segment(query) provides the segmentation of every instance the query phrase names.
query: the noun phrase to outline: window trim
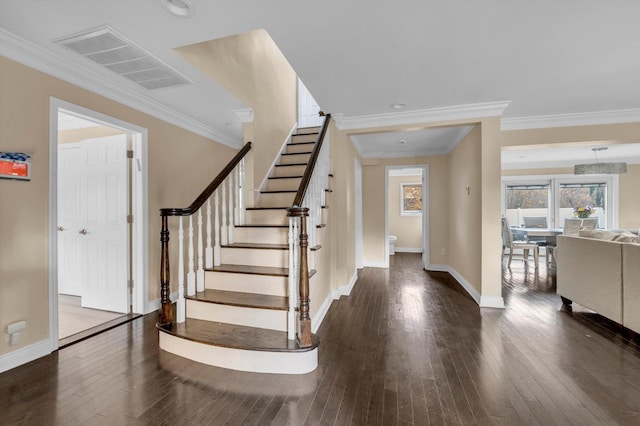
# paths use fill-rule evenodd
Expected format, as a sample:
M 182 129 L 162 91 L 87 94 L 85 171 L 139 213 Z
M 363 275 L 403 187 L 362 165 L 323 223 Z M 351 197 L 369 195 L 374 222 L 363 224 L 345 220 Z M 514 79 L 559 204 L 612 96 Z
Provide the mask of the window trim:
M 400 182 L 400 198 L 399 196 L 400 203 L 400 216 L 405 217 L 422 217 L 422 209 L 418 210 L 405 210 L 404 205 L 404 186 L 420 186 L 421 188 L 422 200 L 424 200 L 424 194 L 422 182 Z

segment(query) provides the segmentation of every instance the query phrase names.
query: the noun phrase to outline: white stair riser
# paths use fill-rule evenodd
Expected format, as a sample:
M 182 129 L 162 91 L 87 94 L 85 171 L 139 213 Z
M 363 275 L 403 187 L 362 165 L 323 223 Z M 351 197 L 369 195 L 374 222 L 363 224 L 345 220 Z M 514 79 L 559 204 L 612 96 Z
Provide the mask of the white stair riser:
M 279 167 L 275 166 L 273 170 L 273 174 L 272 175 L 277 177 L 284 176 L 302 176 L 307 166 L 291 166 Z
M 161 349 L 179 356 L 209 365 L 236 370 L 264 373 L 285 374 L 304 374 L 315 370 L 318 363 L 317 348 L 304 352 L 274 352 L 245 350 L 208 345 L 174 336 L 163 332 L 159 332 L 159 344 Z
M 298 143 L 294 144 L 287 144 L 285 153 L 311 152 L 314 146 L 314 144 L 306 143 Z
M 296 177 L 294 178 L 268 179 L 267 183 L 266 190 L 272 191 L 285 190 L 297 190 L 300 184 L 301 178 Z
M 234 227 L 234 242 L 239 243 L 247 242 L 246 243 L 258 242 L 268 244 L 288 244 L 288 228 L 282 227 Z
M 288 155 L 284 155 L 280 156 L 279 164 L 307 164 L 309 160 L 310 156 L 310 154 L 306 154 L 302 153 L 300 154 Z
M 261 266 L 284 268 L 288 267 L 288 250 L 271 250 L 247 248 L 235 248 L 221 247 L 221 264 L 227 264 L 238 265 Z
M 310 134 L 294 135 L 292 135 L 291 141 L 292 143 L 301 142 L 315 142 L 318 136 L 315 132 Z
M 285 192 L 283 193 L 261 193 L 258 198 L 257 203 L 256 202 L 257 207 L 284 207 L 291 206 L 295 197 L 295 193 L 291 192 Z
M 288 277 L 245 274 L 205 271 L 205 289 L 232 291 L 279 296 L 287 297 L 288 293 L 287 287 Z
M 286 210 L 282 209 L 274 210 L 247 210 L 245 213 L 245 223 L 251 225 L 251 224 L 262 225 L 288 225 L 288 220 Z
M 195 300 L 187 299 L 186 317 L 189 318 L 231 324 L 282 331 L 287 331 L 287 311 L 233 306 L 204 302 Z

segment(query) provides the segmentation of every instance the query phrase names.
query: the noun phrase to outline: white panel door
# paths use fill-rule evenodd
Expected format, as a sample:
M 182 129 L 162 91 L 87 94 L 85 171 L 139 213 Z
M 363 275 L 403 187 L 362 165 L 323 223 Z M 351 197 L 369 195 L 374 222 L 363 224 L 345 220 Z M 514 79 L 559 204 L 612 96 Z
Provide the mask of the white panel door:
M 58 293 L 77 296 L 82 296 L 82 279 L 81 266 L 84 254 L 83 240 L 77 231 L 83 228 L 86 215 L 84 210 L 86 203 L 81 202 L 82 196 L 86 191 L 86 180 L 84 160 L 84 148 L 78 143 L 60 145 L 58 152 L 58 222 L 57 229 L 58 239 L 57 243 L 58 249 Z
M 318 104 L 308 90 L 302 81 L 298 79 L 298 128 L 321 126 L 323 122 L 323 118 L 318 115 L 320 108 Z
M 128 189 L 126 147 L 126 135 L 106 137 L 84 140 L 73 150 L 62 144 L 59 150 L 58 229 L 59 242 L 58 246 L 59 270 L 59 293 L 81 295 L 81 305 L 85 307 L 124 313 L 128 312 L 127 274 L 128 254 L 127 213 Z

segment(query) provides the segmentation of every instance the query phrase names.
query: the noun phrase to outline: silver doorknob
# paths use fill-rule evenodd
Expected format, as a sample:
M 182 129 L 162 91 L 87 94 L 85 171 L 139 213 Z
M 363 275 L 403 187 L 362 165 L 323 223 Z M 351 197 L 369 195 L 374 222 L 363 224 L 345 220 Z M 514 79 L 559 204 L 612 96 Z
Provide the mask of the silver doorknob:
M 58 226 L 57 229 L 57 230 L 61 232 L 65 230 L 66 229 L 62 226 Z
M 83 229 L 79 231 L 80 234 L 85 235 L 89 232 L 85 229 Z

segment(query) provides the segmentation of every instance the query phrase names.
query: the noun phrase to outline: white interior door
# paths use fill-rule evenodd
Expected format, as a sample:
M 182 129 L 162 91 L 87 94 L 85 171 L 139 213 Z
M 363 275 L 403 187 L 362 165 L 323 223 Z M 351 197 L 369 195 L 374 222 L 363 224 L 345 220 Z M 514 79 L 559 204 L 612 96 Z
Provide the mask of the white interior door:
M 70 168 L 69 175 L 74 172 L 75 178 L 68 177 L 67 182 L 75 180 L 74 184 L 68 183 L 61 188 L 63 195 L 58 197 L 63 205 L 58 208 L 63 214 L 58 224 L 65 229 L 60 234 L 64 235 L 65 244 L 59 257 L 66 259 L 69 255 L 66 251 L 67 240 L 77 241 L 77 262 L 66 261 L 64 276 L 59 276 L 59 288 L 64 288 L 66 284 L 60 282 L 68 276 L 77 274 L 80 278 L 81 302 L 83 307 L 128 313 L 127 272 L 128 246 L 127 229 L 127 160 L 126 155 L 127 147 L 126 134 L 85 140 L 78 144 L 79 153 L 74 158 L 78 163 Z M 74 195 L 67 195 L 67 188 L 78 188 L 77 202 Z M 77 221 L 65 222 L 69 216 L 77 217 Z M 64 206 L 67 198 L 75 199 L 73 203 Z M 67 211 L 72 209 L 74 204 L 78 204 L 74 214 Z M 77 266 L 77 270 L 71 271 L 72 266 Z M 60 169 L 60 176 L 64 175 Z
M 57 228 L 58 240 L 58 293 L 76 296 L 82 296 L 82 287 L 81 266 L 84 251 L 81 236 L 77 231 L 83 227 L 84 215 L 81 211 L 81 194 L 86 193 L 86 179 L 84 175 L 84 165 L 82 165 L 84 149 L 79 143 L 59 145 L 58 154 L 58 223 Z
M 318 115 L 320 108 L 318 104 L 300 79 L 298 79 L 298 127 L 302 128 L 307 127 L 313 127 L 322 125 L 324 119 Z

